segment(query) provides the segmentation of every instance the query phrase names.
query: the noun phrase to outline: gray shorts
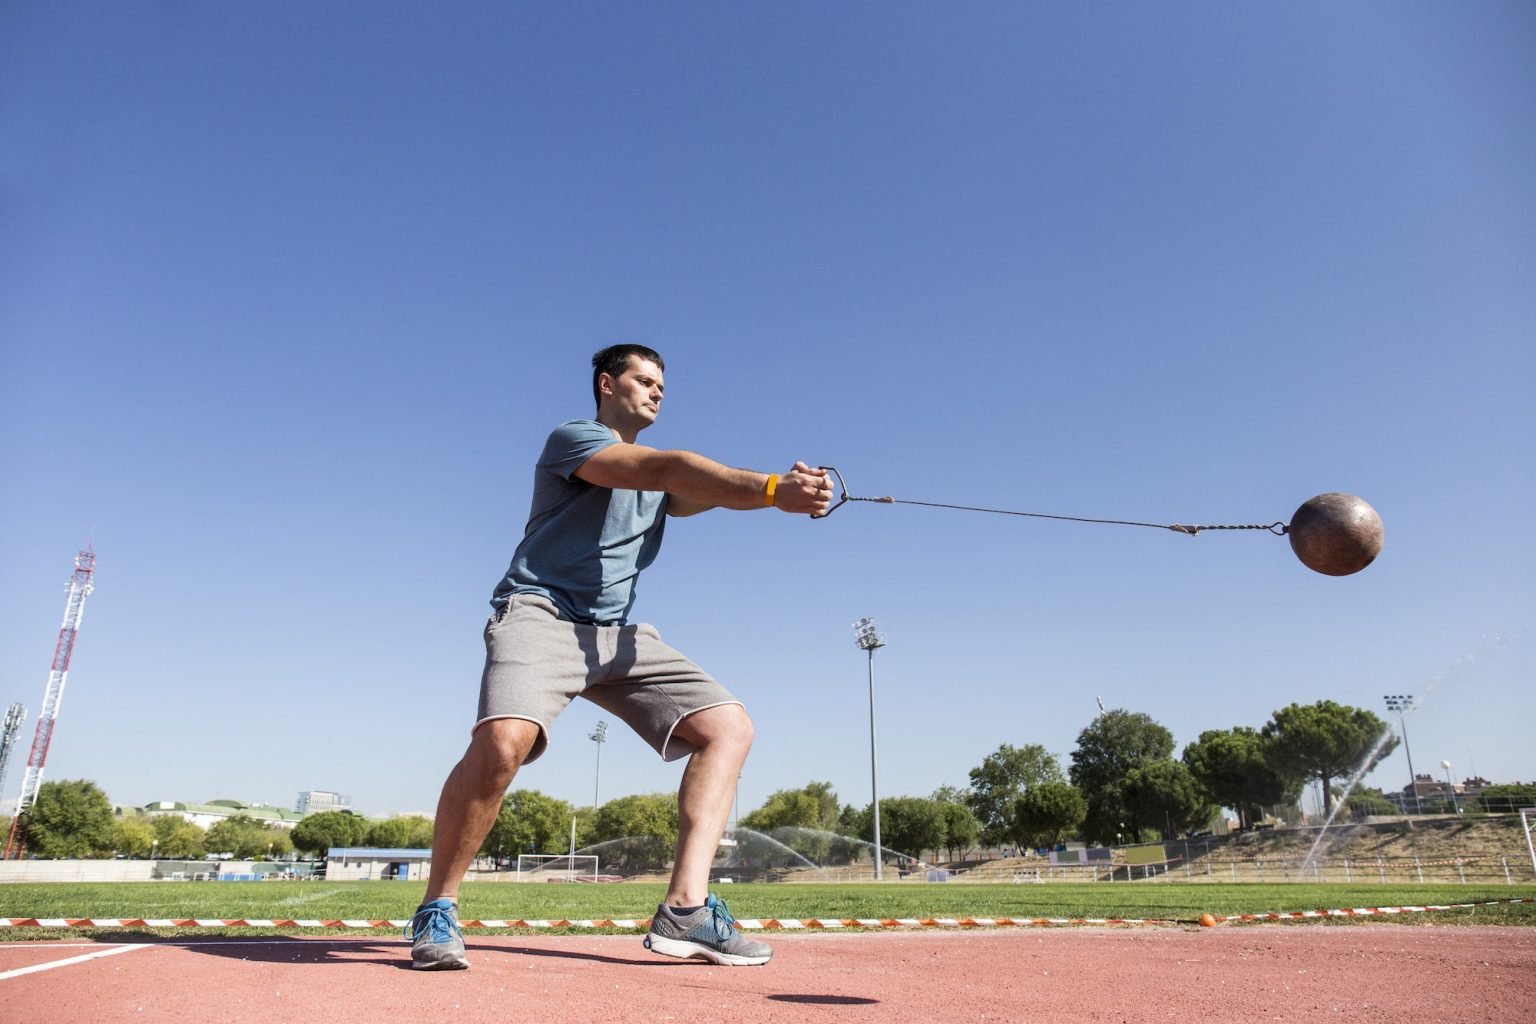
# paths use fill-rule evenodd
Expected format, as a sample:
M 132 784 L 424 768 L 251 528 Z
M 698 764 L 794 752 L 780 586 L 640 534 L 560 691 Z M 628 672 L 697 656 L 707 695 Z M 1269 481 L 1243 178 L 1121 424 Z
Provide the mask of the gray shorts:
M 475 728 L 492 719 L 517 718 L 535 722 L 541 732 L 524 763 L 537 759 L 547 747 L 549 726 L 575 696 L 581 696 L 621 719 L 668 761 L 692 754 L 694 746 L 671 734 L 685 716 L 713 707 L 742 703 L 694 663 L 664 643 L 651 625 L 592 626 L 561 619 L 554 604 L 541 596 L 517 594 L 487 622 L 484 635 L 487 651 Z

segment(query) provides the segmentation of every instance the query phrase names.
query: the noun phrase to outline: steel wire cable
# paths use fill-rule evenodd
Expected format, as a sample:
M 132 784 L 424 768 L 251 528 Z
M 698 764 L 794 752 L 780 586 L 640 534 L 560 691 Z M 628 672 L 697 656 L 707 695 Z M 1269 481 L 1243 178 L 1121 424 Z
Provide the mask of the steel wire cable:
M 1276 535 L 1285 535 L 1288 529 L 1286 523 L 1218 525 L 1166 524 L 1148 522 L 1085 517 L 999 509 L 986 507 L 895 498 L 890 496 L 864 497 L 851 495 L 840 472 L 832 466 L 817 467 L 834 474 L 842 491 L 842 497 L 825 512 L 814 518 L 824 518 L 845 502 L 854 501 L 887 504 L 899 504 L 1074 522 L 1110 525 L 1124 525 L 1166 530 L 1194 537 L 1204 531 L 1263 530 Z

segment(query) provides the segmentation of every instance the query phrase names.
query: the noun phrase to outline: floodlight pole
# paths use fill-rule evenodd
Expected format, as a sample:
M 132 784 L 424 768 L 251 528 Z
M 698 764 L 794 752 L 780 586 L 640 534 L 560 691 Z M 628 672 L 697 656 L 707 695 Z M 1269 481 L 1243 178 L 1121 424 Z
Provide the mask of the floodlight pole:
M 1415 813 L 1422 814 L 1422 806 L 1417 787 L 1417 778 L 1414 770 L 1404 716 L 1404 712 L 1418 709 L 1420 700 L 1412 695 L 1386 695 L 1384 698 L 1387 708 L 1398 713 L 1405 751 L 1410 769 L 1410 789 L 1414 799 Z
M 868 653 L 868 673 L 870 716 L 872 800 L 875 881 L 883 880 L 881 851 L 882 847 L 881 838 L 878 790 L 878 761 L 877 750 L 875 684 L 874 679 L 874 653 L 876 649 L 885 645 L 885 637 L 878 633 L 873 618 L 866 617 L 854 624 L 857 646 Z
M 608 726 L 606 722 L 599 720 L 593 733 L 588 736 L 596 745 L 596 765 L 594 785 L 594 798 L 593 802 L 594 820 L 597 812 L 600 781 L 600 763 L 602 744 L 605 740 Z M 573 809 L 571 821 L 570 847 L 568 864 L 569 872 L 568 877 L 574 877 L 574 859 L 576 851 L 576 841 L 577 819 L 575 810 Z
M 598 799 L 600 780 L 601 746 L 605 742 L 608 723 L 600 720 L 597 724 L 595 730 L 589 737 L 596 745 L 596 763 L 593 806 L 595 814 L 598 805 Z

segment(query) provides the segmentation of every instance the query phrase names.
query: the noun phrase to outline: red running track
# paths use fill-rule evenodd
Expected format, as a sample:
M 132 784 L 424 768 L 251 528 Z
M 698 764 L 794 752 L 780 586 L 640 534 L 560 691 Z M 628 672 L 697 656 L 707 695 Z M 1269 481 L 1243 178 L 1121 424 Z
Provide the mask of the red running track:
M 1073 928 L 1044 930 L 771 935 L 776 959 L 761 968 L 725 968 L 653 956 L 632 936 L 469 936 L 470 971 L 413 972 L 404 941 L 373 937 L 222 939 L 185 938 L 134 945 L 133 941 L 0 943 L 0 1005 L 7 1020 L 34 1022 L 229 1022 L 233 1024 L 383 1024 L 385 1020 L 640 1022 L 995 1021 L 1180 1022 L 1207 1017 L 1220 1021 L 1507 1022 L 1532 1019 L 1536 998 L 1536 928 L 1397 926 L 1266 926 L 1208 929 Z

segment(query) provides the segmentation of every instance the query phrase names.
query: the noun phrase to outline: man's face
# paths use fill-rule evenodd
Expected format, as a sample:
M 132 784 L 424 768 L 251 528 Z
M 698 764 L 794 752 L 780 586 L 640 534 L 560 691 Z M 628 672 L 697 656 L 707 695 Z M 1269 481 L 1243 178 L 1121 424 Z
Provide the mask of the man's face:
M 658 414 L 664 391 L 663 371 L 651 361 L 630 354 L 627 369 L 617 378 L 609 378 L 611 385 L 611 406 L 626 418 L 637 420 L 646 425 L 654 423 Z

